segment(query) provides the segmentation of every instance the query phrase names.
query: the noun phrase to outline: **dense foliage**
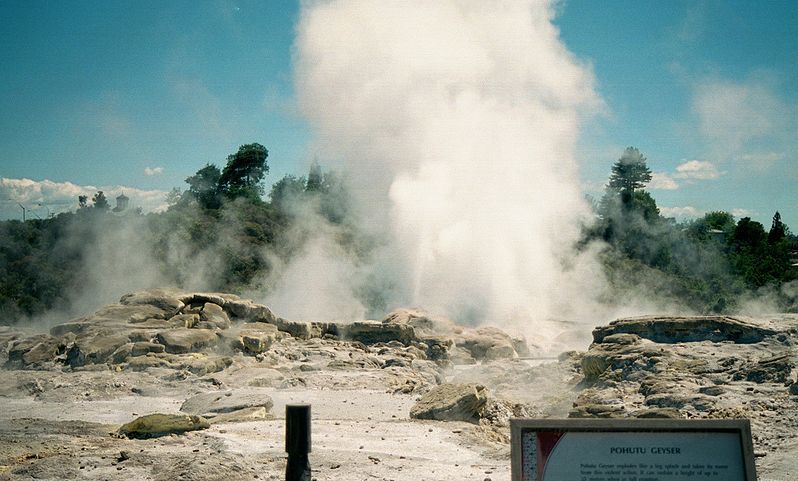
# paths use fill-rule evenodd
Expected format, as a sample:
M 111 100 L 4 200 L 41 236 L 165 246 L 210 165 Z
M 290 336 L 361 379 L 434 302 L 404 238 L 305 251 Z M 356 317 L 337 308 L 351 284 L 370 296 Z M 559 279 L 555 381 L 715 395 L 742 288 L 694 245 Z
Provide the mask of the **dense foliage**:
M 301 252 L 308 240 L 323 231 L 354 262 L 366 262 L 374 250 L 375 240 L 358 229 L 344 180 L 314 163 L 306 177 L 286 176 L 276 181 L 264 201 L 262 181 L 269 171 L 267 150 L 261 144 L 248 144 L 229 156 L 223 169 L 209 163 L 186 179 L 186 190 L 175 189 L 167 195 L 168 210 L 144 215 L 134 209 L 121 212 L 111 209 L 103 193 L 80 198 L 78 211 L 42 220 L 0 221 L 0 324 L 40 315 L 53 309 L 68 311 L 70 301 L 82 295 L 91 295 L 104 271 L 128 269 L 118 275 L 134 277 L 138 262 L 151 264 L 152 270 L 144 272 L 152 283 L 235 292 L 269 288 L 277 271 Z M 737 220 L 728 212 L 711 212 L 699 219 L 681 224 L 662 216 L 653 197 L 644 188 L 652 177 L 645 158 L 637 149 L 628 148 L 613 166 L 604 196 L 596 203 L 596 223 L 586 228 L 580 247 L 602 244 L 601 259 L 612 288 L 610 302 L 623 303 L 624 298 L 651 296 L 694 312 L 734 312 L 746 298 L 764 297 L 782 311 L 797 311 L 798 269 L 793 266 L 798 248 L 797 240 L 776 211 L 769 229 L 747 217 Z M 385 308 L 383 294 L 385 287 L 372 279 L 356 294 L 375 314 Z M 133 258 L 132 264 L 116 264 L 122 258 Z
M 332 172 L 325 172 L 315 163 L 308 177 L 287 176 L 274 184 L 266 202 L 262 198 L 262 181 L 268 170 L 266 149 L 258 144 L 248 144 L 229 156 L 223 170 L 209 163 L 186 179 L 187 190 L 174 189 L 167 197 L 169 207 L 165 212 L 143 215 L 134 209 L 119 213 L 111 209 L 103 193 L 99 191 L 90 201 L 82 195 L 77 211 L 42 220 L 0 222 L 0 324 L 40 315 L 52 309 L 68 312 L 70 301 L 82 295 L 91 295 L 91 278 L 114 266 L 114 258 L 134 257 L 154 266 L 153 282 L 185 287 L 233 292 L 257 288 L 270 280 L 273 264 L 285 264 L 313 234 L 312 230 L 323 228 L 332 233 L 341 247 L 356 259 L 367 254 L 371 244 L 348 220 L 350 204 L 343 178 Z
M 614 165 L 604 195 L 596 207 L 597 223 L 587 231 L 583 244 L 599 238 L 609 246 L 602 254 L 606 272 L 619 298 L 636 291 L 642 298 L 648 293 L 657 293 L 654 297 L 696 312 L 730 312 L 739 307 L 741 300 L 767 297 L 768 302 L 783 311 L 798 311 L 794 292 L 798 287 L 798 269 L 791 265 L 797 262 L 798 240 L 781 221 L 780 212 L 775 213 L 770 231 L 766 232 L 763 225 L 746 217 L 736 222 L 731 214 L 721 211 L 711 212 L 699 219 L 681 224 L 671 219 L 662 217 L 654 199 L 643 187 L 652 179 L 644 158 L 636 148 L 629 147 Z

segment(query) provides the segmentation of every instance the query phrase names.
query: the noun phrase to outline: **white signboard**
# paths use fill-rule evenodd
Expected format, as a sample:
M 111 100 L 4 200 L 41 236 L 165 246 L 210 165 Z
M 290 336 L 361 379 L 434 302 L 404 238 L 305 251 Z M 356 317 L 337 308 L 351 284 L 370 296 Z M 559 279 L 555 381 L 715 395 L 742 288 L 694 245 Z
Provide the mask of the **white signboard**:
M 663 420 L 570 420 L 512 420 L 513 481 L 755 481 L 755 476 L 748 420 L 713 420 L 709 421 Z

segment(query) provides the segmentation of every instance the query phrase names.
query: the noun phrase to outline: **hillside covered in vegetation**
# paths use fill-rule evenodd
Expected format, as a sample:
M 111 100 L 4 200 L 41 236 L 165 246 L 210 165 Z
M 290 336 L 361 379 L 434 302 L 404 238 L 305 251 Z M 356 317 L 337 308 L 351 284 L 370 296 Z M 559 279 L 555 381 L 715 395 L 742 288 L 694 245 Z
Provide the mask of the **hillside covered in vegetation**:
M 185 190 L 175 188 L 167 197 L 169 207 L 163 212 L 143 214 L 135 209 L 113 210 L 101 191 L 90 200 L 81 197 L 79 209 L 46 219 L 0 221 L 0 323 L 9 324 L 40 316 L 54 309 L 67 313 L 75 297 L 91 297 L 99 269 L 114 268 L 112 262 L 99 267 L 92 261 L 99 256 L 134 259 L 145 256 L 153 261 L 148 275 L 163 285 L 240 293 L 269 290 L 280 265 L 286 265 L 320 229 L 325 231 L 340 253 L 356 264 L 367 263 L 382 240 L 360 227 L 345 178 L 314 164 L 305 177 L 286 176 L 274 183 L 267 195 L 262 182 L 269 171 L 267 149 L 259 144 L 247 144 L 229 156 L 223 168 L 208 163 L 187 179 Z M 644 188 L 652 177 L 644 156 L 631 146 L 613 166 L 604 196 L 594 204 L 595 222 L 583 227 L 582 239 L 574 252 L 599 246 L 598 254 L 611 287 L 604 302 L 619 304 L 632 295 L 654 295 L 684 310 L 699 313 L 735 313 L 745 302 L 758 301 L 783 312 L 798 312 L 798 270 L 796 256 L 798 241 L 776 211 L 769 229 L 748 217 L 737 219 L 722 210 L 682 224 L 661 215 L 654 198 Z M 366 279 L 354 294 L 373 316 L 383 315 L 390 307 L 386 300 L 391 287 L 376 279 Z

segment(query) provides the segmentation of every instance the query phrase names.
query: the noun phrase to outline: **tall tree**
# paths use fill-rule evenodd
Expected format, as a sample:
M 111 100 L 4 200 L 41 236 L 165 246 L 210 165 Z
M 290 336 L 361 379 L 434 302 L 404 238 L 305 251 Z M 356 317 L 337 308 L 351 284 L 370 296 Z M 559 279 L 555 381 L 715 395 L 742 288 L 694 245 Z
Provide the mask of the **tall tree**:
M 780 212 L 776 211 L 773 217 L 772 221 L 772 225 L 767 238 L 769 244 L 776 244 L 782 241 L 786 236 L 786 229 L 784 224 L 781 220 Z
M 623 154 L 613 166 L 607 187 L 621 194 L 621 201 L 624 206 L 630 205 L 633 201 L 634 192 L 639 189 L 642 189 L 652 178 L 650 169 L 646 166 L 646 159 L 636 147 L 627 147 Z
M 268 151 L 264 146 L 257 143 L 253 143 L 240 146 L 237 152 L 228 156 L 226 165 L 223 170 L 219 179 L 219 190 L 230 198 L 245 197 L 255 200 L 260 199 L 263 189 L 261 182 L 270 169 L 267 163 Z
M 189 188 L 184 195 L 187 195 L 196 200 L 199 205 L 205 208 L 210 209 L 218 208 L 221 204 L 219 196 L 219 183 L 221 176 L 219 168 L 212 164 L 206 164 L 206 166 L 200 169 L 192 176 L 188 177 L 185 181 L 189 184 Z

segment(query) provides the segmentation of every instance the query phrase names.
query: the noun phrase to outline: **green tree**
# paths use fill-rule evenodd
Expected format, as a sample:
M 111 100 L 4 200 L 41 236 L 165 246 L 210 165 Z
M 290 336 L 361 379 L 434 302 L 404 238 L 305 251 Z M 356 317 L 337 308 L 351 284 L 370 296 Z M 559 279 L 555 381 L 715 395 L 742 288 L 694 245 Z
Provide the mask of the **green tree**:
M 218 183 L 220 191 L 230 198 L 244 197 L 253 200 L 260 200 L 263 190 L 261 183 L 265 175 L 270 170 L 267 163 L 268 151 L 265 147 L 257 143 L 253 143 L 240 146 L 237 152 L 228 156 L 227 163 L 222 172 Z
M 220 207 L 221 203 L 219 193 L 219 183 L 221 176 L 219 168 L 212 164 L 206 164 L 206 166 L 200 169 L 192 176 L 188 177 L 185 181 L 190 188 L 183 194 L 193 199 L 202 207 L 208 209 L 215 209 Z
M 608 188 L 619 193 L 621 197 L 621 205 L 628 206 L 634 202 L 634 191 L 641 189 L 651 180 L 651 172 L 646 163 L 646 159 L 636 147 L 628 147 L 612 167 L 611 174 L 609 179 Z
M 725 239 L 729 238 L 734 230 L 736 225 L 733 215 L 724 211 L 714 211 L 706 214 L 700 219 L 694 221 L 688 226 L 688 231 L 692 237 L 700 241 L 706 241 L 710 239 L 714 239 L 720 241 L 725 244 Z M 723 234 L 717 234 L 718 230 Z
M 780 212 L 776 211 L 773 217 L 772 221 L 772 225 L 767 238 L 768 243 L 772 245 L 780 242 L 785 239 L 787 234 L 787 230 L 784 224 L 781 220 Z
M 99 191 L 92 197 L 93 207 L 96 209 L 106 211 L 108 210 L 110 206 L 103 191 Z
M 731 242 L 735 247 L 736 250 L 755 250 L 763 247 L 767 238 L 764 227 L 761 223 L 754 221 L 749 217 L 743 217 L 737 224 L 732 235 Z

